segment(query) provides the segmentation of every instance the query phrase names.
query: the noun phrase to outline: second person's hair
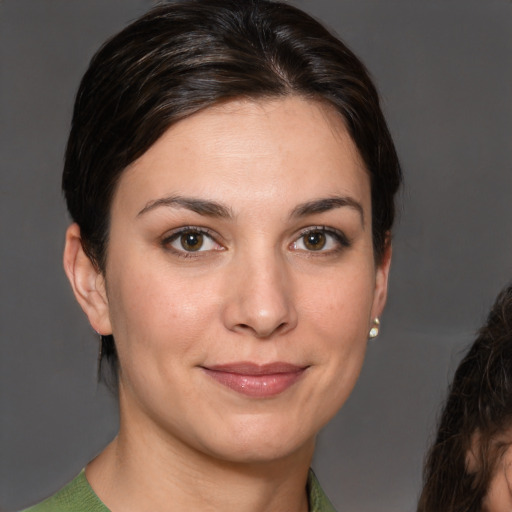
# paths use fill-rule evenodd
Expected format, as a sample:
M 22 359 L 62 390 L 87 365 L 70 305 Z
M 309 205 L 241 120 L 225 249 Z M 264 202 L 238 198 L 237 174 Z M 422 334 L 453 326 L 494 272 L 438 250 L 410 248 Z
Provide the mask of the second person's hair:
M 481 329 L 476 340 L 456 370 L 440 420 L 436 439 L 427 457 L 424 473 L 424 485 L 417 512 L 481 512 L 481 507 L 499 458 L 510 443 L 503 443 L 496 437 L 512 429 L 512 285 L 508 285 L 498 296 L 490 312 L 486 323 Z

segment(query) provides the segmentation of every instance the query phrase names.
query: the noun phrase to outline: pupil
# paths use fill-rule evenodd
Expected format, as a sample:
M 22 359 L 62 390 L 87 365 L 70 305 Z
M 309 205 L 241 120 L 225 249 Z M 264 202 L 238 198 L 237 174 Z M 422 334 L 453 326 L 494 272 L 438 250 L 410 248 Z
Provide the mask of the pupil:
M 306 235 L 304 241 L 305 241 L 305 245 L 308 249 L 313 250 L 321 250 L 325 246 L 326 240 L 325 234 L 321 232 L 313 232 L 315 233 L 310 233 Z
M 199 233 L 186 233 L 181 236 L 181 242 L 184 249 L 190 251 L 196 251 L 200 249 L 203 243 L 203 235 Z

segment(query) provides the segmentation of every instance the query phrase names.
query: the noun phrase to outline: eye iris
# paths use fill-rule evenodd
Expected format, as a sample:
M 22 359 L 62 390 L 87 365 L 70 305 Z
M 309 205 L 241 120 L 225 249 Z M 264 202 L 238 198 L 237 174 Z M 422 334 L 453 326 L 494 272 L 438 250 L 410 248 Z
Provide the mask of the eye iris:
M 317 231 L 319 232 L 314 232 L 306 234 L 303 238 L 305 247 L 310 250 L 317 251 L 323 249 L 326 244 L 326 237 L 324 233 Z
M 202 247 L 203 243 L 203 235 L 200 233 L 190 232 L 188 233 L 182 234 L 180 238 L 181 244 L 184 249 L 188 251 L 197 251 Z

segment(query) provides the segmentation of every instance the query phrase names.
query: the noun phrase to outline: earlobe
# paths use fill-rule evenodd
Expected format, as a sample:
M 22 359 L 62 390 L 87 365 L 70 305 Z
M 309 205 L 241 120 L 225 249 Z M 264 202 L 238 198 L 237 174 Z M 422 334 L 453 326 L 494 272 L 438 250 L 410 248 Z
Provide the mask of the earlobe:
M 107 335 L 112 333 L 109 314 L 108 300 L 106 292 L 104 277 L 87 255 L 82 246 L 79 226 L 75 223 L 67 228 L 63 260 L 64 269 L 73 290 L 75 297 L 86 314 L 93 329 L 100 334 Z
M 388 241 L 380 262 L 379 263 L 376 270 L 375 292 L 371 318 L 377 318 L 382 314 L 387 298 L 388 283 L 389 273 L 392 255 L 392 246 L 388 236 Z

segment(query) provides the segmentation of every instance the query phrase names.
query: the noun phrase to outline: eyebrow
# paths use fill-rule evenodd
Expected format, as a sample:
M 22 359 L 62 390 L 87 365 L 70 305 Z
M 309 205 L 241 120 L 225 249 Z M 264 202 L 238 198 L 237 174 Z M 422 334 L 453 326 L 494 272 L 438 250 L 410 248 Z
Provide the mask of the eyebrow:
M 299 205 L 292 210 L 290 217 L 301 217 L 313 214 L 323 213 L 324 212 L 343 207 L 348 207 L 355 210 L 360 214 L 361 222 L 364 226 L 364 211 L 362 205 L 356 200 L 348 196 L 333 196 L 335 197 L 324 198 L 307 202 Z
M 161 207 L 184 208 L 205 216 L 229 219 L 234 217 L 231 209 L 217 202 L 208 200 L 181 196 L 169 196 L 148 202 L 144 207 L 137 215 L 138 217 L 157 208 Z M 363 208 L 359 202 L 352 198 L 347 196 L 335 196 L 332 197 L 315 200 L 300 204 L 293 209 L 290 215 L 291 218 L 298 217 L 303 217 L 308 215 L 321 213 L 338 208 L 347 207 L 354 209 L 360 214 L 361 222 L 364 226 L 364 212 Z
M 160 207 L 165 207 L 184 208 L 205 216 L 223 218 L 233 218 L 232 210 L 223 205 L 214 201 L 180 196 L 169 196 L 148 202 L 144 207 L 137 215 L 138 217 L 148 212 Z

